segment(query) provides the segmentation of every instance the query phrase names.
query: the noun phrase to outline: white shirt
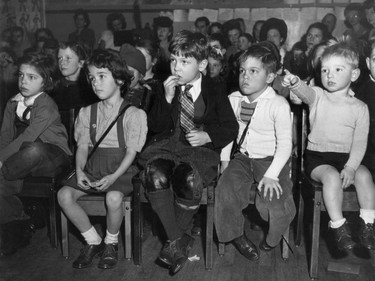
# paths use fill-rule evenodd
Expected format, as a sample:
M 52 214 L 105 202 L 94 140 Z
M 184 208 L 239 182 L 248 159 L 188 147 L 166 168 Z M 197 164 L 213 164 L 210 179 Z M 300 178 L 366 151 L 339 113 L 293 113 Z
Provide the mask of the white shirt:
M 16 95 L 16 96 L 12 98 L 12 101 L 16 101 L 18 102 L 16 112 L 17 116 L 21 119 L 23 119 L 23 114 L 24 112 L 27 108 L 28 107 L 33 105 L 36 98 L 44 92 L 40 92 L 40 93 L 30 97 L 25 101 L 25 97 L 20 93 Z M 26 119 L 29 120 L 30 118 L 30 112 L 26 115 Z
M 292 149 L 292 125 L 289 105 L 285 98 L 276 94 L 273 88 L 269 87 L 253 102 L 258 102 L 253 115 L 244 141 L 241 147 L 241 152 L 247 152 L 250 158 L 257 159 L 273 156 L 274 158 L 270 166 L 264 176 L 277 180 L 280 172 L 287 162 L 291 155 Z M 240 119 L 241 107 L 241 101 L 249 102 L 246 96 L 244 96 L 238 91 L 230 94 L 229 99 L 239 124 L 239 128 L 238 141 L 247 125 Z M 230 161 L 230 153 L 233 143 L 231 143 L 222 150 L 221 157 L 222 161 Z
M 201 85 L 202 79 L 202 75 L 200 72 L 200 77 L 195 81 L 192 83 L 186 83 L 193 86 L 192 87 L 189 91 L 190 95 L 191 94 L 193 102 L 195 102 L 199 96 L 201 92 Z M 184 86 L 181 86 L 181 91 L 183 92 L 185 88 L 185 84 Z

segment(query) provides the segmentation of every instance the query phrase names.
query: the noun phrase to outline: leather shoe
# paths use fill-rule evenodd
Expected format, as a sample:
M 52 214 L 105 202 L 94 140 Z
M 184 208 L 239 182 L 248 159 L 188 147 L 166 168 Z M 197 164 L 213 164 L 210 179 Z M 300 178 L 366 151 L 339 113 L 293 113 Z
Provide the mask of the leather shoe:
M 92 261 L 95 256 L 102 254 L 102 253 L 104 249 L 104 243 L 102 242 L 101 244 L 97 245 L 85 245 L 85 247 L 81 250 L 80 254 L 76 260 L 72 263 L 73 268 L 82 269 L 82 268 L 86 268 L 92 264 Z
M 98 267 L 104 269 L 110 269 L 116 266 L 116 265 L 118 261 L 118 245 L 117 243 L 115 244 L 105 244 L 104 246 L 104 250 L 99 262 Z
M 171 242 L 171 248 L 174 254 L 173 257 L 173 263 L 171 267 L 170 268 L 170 275 L 174 275 L 179 271 L 180 271 L 186 262 L 187 261 L 189 252 L 192 247 L 194 243 L 194 238 L 186 234 L 183 234 L 183 236 L 175 241 Z
M 262 240 L 259 246 L 259 249 L 266 252 L 270 251 L 276 247 L 272 247 L 267 244 L 265 239 L 263 240 Z
M 17 252 L 17 250 L 28 245 L 34 232 L 29 220 L 18 220 L 3 224 L 0 226 L 1 232 L 0 256 L 9 256 Z
M 252 261 L 257 261 L 259 258 L 259 254 L 257 249 L 255 245 L 244 235 L 241 236 L 233 240 L 233 243 L 240 253 L 248 259 Z
M 374 223 L 368 223 L 366 224 L 363 219 L 360 219 L 360 226 L 359 237 L 361 244 L 370 250 L 374 250 L 375 248 L 375 240 Z
M 160 252 L 157 260 L 161 265 L 166 267 L 169 268 L 172 266 L 174 260 L 173 259 L 174 252 L 173 252 L 170 243 L 171 245 L 171 241 L 169 239 L 165 244 Z
M 331 228 L 332 233 L 333 232 L 337 245 L 338 249 L 342 251 L 354 249 L 355 243 L 352 239 L 350 231 L 347 220 L 343 225 L 338 228 Z

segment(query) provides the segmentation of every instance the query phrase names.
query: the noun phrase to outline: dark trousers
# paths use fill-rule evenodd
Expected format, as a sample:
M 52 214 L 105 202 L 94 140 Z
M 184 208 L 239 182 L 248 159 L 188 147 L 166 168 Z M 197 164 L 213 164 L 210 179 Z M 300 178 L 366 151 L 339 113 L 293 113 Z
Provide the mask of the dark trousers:
M 220 178 L 216 188 L 215 215 L 215 224 L 219 242 L 228 242 L 240 236 L 244 233 L 244 217 L 242 211 L 250 204 L 250 189 L 254 182 L 259 183 L 265 173 L 272 162 L 272 157 L 260 159 L 251 159 L 241 153 L 237 153 Z M 279 182 L 283 190 L 283 194 L 277 199 L 275 193 L 271 202 L 268 197 L 263 199 L 263 195 L 257 191 L 255 201 L 256 209 L 259 211 L 261 218 L 269 223 L 269 229 L 266 238 L 267 245 L 276 246 L 280 241 L 283 234 L 293 219 L 296 212 L 292 194 L 292 183 L 289 176 L 290 167 L 287 163 L 282 170 L 279 176 Z
M 58 147 L 54 145 L 41 142 L 24 142 L 19 151 L 11 156 L 4 162 L 0 172 L 0 225 L 12 221 L 26 219 L 27 217 L 24 212 L 22 204 L 17 195 L 22 189 L 23 180 L 27 175 L 52 177 L 60 173 L 70 167 L 70 158 L 65 152 Z
M 214 179 L 217 175 L 217 167 L 220 161 L 219 153 L 204 147 L 194 147 L 185 144 L 177 139 L 177 133 L 174 137 L 157 142 L 149 146 L 140 154 L 139 163 L 143 168 L 152 161 L 160 158 L 174 161 L 176 167 L 181 163 L 188 163 L 193 167 L 194 177 L 194 197 L 191 201 L 183 198 L 179 198 L 174 192 L 172 187 L 168 190 L 163 190 L 154 192 L 150 192 L 146 194 L 154 211 L 157 213 L 170 240 L 174 240 L 182 235 L 191 225 L 193 216 L 198 211 L 198 207 L 193 209 L 189 207 L 198 206 L 202 196 L 202 190 L 204 186 Z

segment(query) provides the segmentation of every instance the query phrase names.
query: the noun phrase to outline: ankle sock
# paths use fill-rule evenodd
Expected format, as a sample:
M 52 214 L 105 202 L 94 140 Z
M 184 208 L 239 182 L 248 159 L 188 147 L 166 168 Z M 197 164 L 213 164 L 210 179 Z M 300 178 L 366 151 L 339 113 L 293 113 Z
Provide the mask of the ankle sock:
M 374 223 L 375 217 L 375 210 L 369 209 L 360 209 L 360 218 L 362 218 L 365 223 L 366 224 L 370 223 L 370 224 Z
M 346 219 L 345 218 L 335 221 L 330 221 L 329 223 L 329 227 L 335 229 L 336 229 L 342 226 L 346 221 Z
M 105 244 L 117 244 L 118 242 L 119 231 L 115 234 L 111 234 L 108 230 L 107 228 L 106 233 L 106 235 L 104 241 Z
M 98 245 L 100 244 L 102 240 L 101 238 L 94 227 L 92 226 L 89 230 L 81 234 L 84 238 L 87 243 L 87 244 L 92 245 Z

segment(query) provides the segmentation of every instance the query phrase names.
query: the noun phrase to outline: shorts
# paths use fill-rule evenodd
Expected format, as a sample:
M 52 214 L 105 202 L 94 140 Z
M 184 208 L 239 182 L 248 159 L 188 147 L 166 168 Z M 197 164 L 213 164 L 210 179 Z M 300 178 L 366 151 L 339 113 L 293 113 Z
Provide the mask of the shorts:
M 314 169 L 319 166 L 324 165 L 328 165 L 332 166 L 337 169 L 338 172 L 341 172 L 347 162 L 349 158 L 349 153 L 327 152 L 322 152 L 316 151 L 306 150 L 304 154 L 305 160 L 304 158 L 305 164 L 305 173 L 309 176 L 311 177 L 311 174 Z

